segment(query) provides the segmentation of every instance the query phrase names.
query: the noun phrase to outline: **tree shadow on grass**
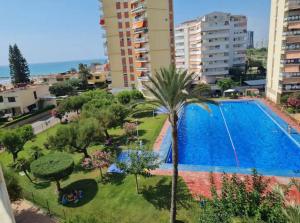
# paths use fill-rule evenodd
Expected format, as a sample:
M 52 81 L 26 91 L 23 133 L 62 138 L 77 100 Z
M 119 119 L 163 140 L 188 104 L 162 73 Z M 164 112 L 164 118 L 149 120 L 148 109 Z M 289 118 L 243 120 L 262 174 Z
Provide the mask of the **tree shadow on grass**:
M 51 184 L 51 182 L 49 181 L 42 181 L 40 182 L 34 182 L 33 185 L 34 183 L 34 188 L 37 189 L 44 189 L 50 186 Z
M 75 203 L 69 203 L 63 206 L 70 207 L 79 207 L 84 205 L 90 202 L 96 195 L 98 191 L 98 186 L 97 182 L 93 179 L 84 179 L 72 183 L 63 188 L 63 194 L 67 194 L 71 193 L 75 190 L 81 190 L 83 193 L 83 197 L 79 202 Z
M 125 174 L 119 173 L 107 173 L 102 181 L 102 183 L 107 184 L 119 185 L 123 184 L 124 180 L 126 176 Z
M 153 117 L 153 109 L 146 109 L 148 110 L 138 111 L 132 114 L 132 118 L 142 118 Z
M 164 177 L 154 186 L 150 186 L 143 188 L 142 193 L 143 197 L 154 206 L 158 209 L 160 210 L 165 209 L 170 209 L 171 193 L 171 182 L 167 179 L 169 178 Z M 179 208 L 183 208 L 187 209 L 187 208 L 191 207 L 191 202 L 192 198 L 190 193 L 188 189 L 183 181 L 179 179 L 178 181 L 177 192 L 177 207 Z

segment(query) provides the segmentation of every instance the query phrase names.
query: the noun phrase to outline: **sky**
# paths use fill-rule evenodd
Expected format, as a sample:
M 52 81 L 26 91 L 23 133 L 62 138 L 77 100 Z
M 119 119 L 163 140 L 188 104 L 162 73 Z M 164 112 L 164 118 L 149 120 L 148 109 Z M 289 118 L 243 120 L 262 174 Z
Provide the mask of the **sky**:
M 105 58 L 104 53 L 102 35 L 103 31 L 99 25 L 99 16 L 100 16 L 98 0 L 0 0 L 0 65 L 8 65 L 8 45 L 16 43 L 29 63 L 36 63 L 90 59 Z M 215 11 L 220 11 L 229 12 L 235 14 L 243 14 L 248 16 L 248 30 L 255 30 L 255 41 L 267 40 L 268 32 L 270 0 L 174 0 L 175 24 L 178 24 L 187 20 Z

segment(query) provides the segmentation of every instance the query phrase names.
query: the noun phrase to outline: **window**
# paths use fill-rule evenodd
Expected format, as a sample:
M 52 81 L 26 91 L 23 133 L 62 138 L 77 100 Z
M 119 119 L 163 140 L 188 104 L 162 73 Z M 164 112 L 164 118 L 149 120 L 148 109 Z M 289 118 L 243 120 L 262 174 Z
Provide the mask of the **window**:
M 117 14 L 117 18 L 120 19 L 122 18 L 122 16 L 120 12 L 118 13 Z
M 123 36 L 123 32 L 119 32 L 119 38 L 122 38 Z
M 125 56 L 125 50 L 123 49 L 121 49 L 121 56 Z
M 132 49 L 128 49 L 128 55 L 132 55 Z
M 126 36 L 129 37 L 130 37 L 130 31 L 126 31 Z
M 121 7 L 121 6 L 120 2 L 117 2 L 116 5 L 116 9 L 120 9 Z
M 126 67 L 126 58 L 122 58 L 122 65 L 124 66 L 125 65 Z
M 122 23 L 120 21 L 118 24 L 118 28 L 121 29 L 122 29 Z
M 37 99 L 37 95 L 36 91 L 33 92 L 34 96 L 34 99 Z
M 124 2 L 124 4 L 123 2 L 124 8 L 128 8 L 128 2 Z
M 129 28 L 130 26 L 129 22 L 126 22 L 125 24 L 126 28 Z
M 95 79 L 97 79 L 97 80 L 101 78 L 98 76 L 96 76 Z
M 3 101 L 3 96 L 0 96 L 0 103 L 3 103 L 4 99 Z
M 13 103 L 11 102 L 16 102 L 16 101 L 15 97 L 8 97 L 8 102 Z
M 125 12 L 124 16 L 126 17 L 124 18 L 129 18 L 129 13 L 127 12 Z

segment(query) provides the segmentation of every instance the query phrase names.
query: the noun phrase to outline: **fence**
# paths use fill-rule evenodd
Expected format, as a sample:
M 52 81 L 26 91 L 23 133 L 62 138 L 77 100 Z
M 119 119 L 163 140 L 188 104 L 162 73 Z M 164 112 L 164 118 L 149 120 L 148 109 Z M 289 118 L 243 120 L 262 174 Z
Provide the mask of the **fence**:
M 36 122 L 32 124 L 32 129 L 33 127 L 34 134 L 37 134 L 42 132 L 51 127 L 52 127 L 60 122 L 59 119 L 52 117 L 49 118 L 45 120 Z

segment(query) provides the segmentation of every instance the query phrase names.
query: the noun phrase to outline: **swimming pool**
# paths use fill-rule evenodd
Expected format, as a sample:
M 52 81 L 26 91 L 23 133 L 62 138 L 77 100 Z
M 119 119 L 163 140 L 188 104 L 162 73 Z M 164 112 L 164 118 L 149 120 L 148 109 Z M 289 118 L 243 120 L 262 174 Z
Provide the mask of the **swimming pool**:
M 179 158 L 180 169 L 185 170 L 213 171 L 245 173 L 249 173 L 253 167 L 264 174 L 272 175 L 297 176 L 300 171 L 300 136 L 294 129 L 290 135 L 287 131 L 288 125 L 267 107 L 259 101 L 224 101 L 218 106 L 210 105 L 211 114 L 196 105 L 190 105 L 186 106 L 181 117 L 178 130 Z M 165 167 L 172 162 L 171 155 L 171 149 L 169 144 Z M 164 140 L 170 142 L 172 137 L 168 133 Z

